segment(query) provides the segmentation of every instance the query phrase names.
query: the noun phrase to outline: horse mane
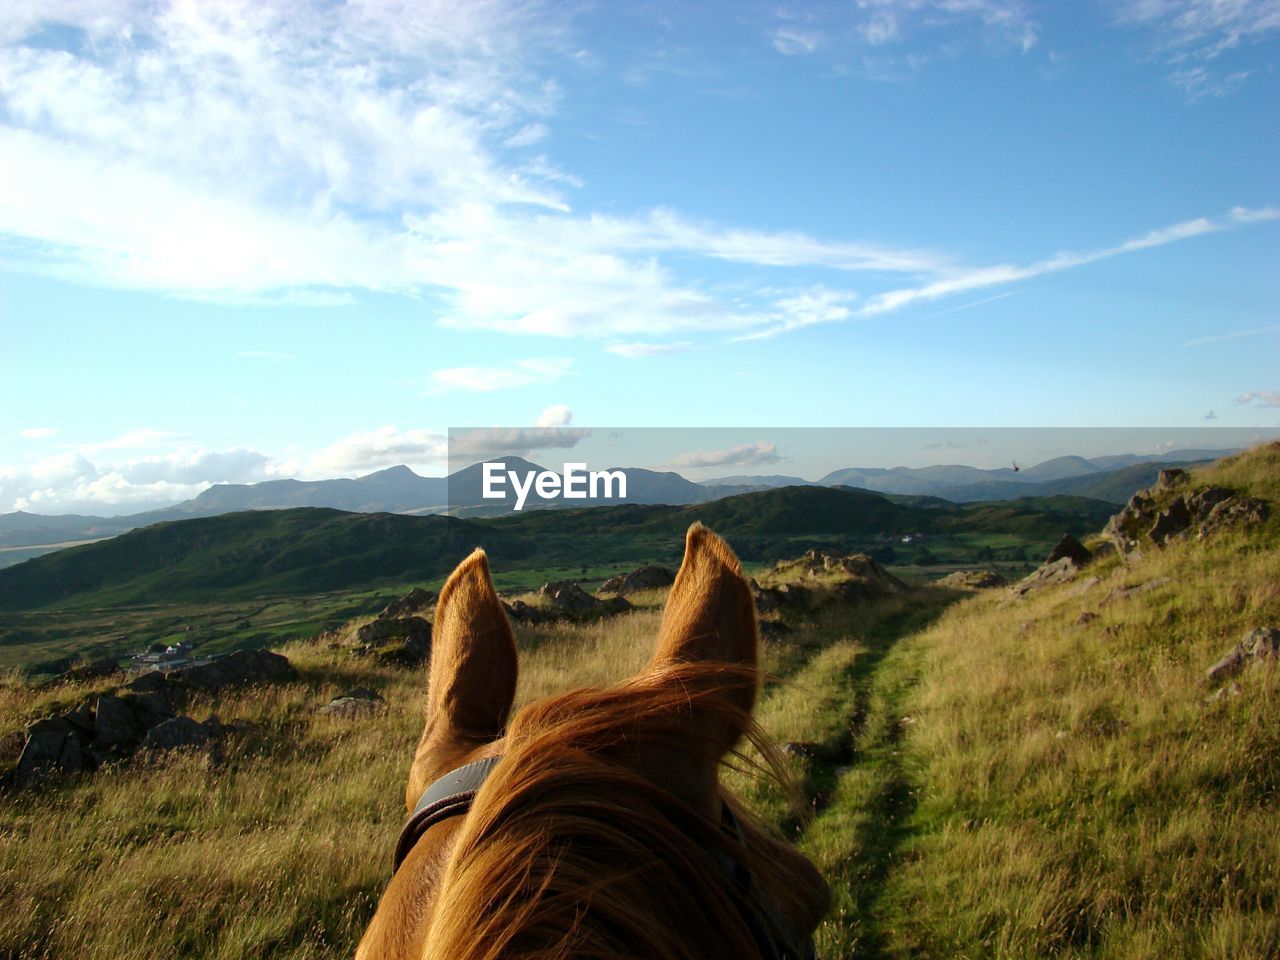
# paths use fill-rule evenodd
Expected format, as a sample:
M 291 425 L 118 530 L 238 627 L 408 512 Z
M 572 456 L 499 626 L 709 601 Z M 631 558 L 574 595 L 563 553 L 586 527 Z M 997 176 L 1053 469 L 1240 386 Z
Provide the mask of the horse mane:
M 754 764 L 794 791 L 775 748 L 751 717 L 718 693 L 727 684 L 756 685 L 757 672 L 734 664 L 669 664 L 610 688 L 577 690 L 526 706 L 510 725 L 503 759 L 477 795 L 445 869 L 429 929 L 425 957 L 431 960 L 620 960 L 689 960 L 711 956 L 758 957 L 760 953 L 746 912 L 756 908 L 730 880 L 716 850 L 745 865 L 755 877 L 771 874 L 770 840 L 750 818 L 745 829 L 759 842 L 745 844 L 660 784 L 662 772 L 637 770 L 636 756 L 699 749 L 696 733 L 709 719 L 729 720 L 745 731 L 765 762 Z M 738 803 L 726 797 L 741 819 Z

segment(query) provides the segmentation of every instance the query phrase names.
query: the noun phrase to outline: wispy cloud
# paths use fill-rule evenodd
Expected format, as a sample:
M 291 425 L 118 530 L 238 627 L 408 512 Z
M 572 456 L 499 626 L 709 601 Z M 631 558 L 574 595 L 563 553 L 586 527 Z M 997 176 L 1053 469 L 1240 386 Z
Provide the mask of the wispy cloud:
M 1186 348 L 1250 337 L 1280 332 L 1280 324 L 1263 327 L 1229 332 L 1228 333 L 1199 337 L 1186 341 L 1182 346 Z
M 568 373 L 572 365 L 572 360 L 568 358 L 530 358 L 516 361 L 511 367 L 462 367 L 439 369 L 432 373 L 431 393 L 441 393 L 454 391 L 475 392 L 485 392 L 522 387 L 537 384 L 550 384 L 556 382 Z
M 628 358 L 639 358 L 688 352 L 693 349 L 693 344 L 687 341 L 664 343 L 632 342 L 611 344 L 606 347 L 606 351 Z
M 901 288 L 875 295 L 855 309 L 842 312 L 834 307 L 826 311 L 825 319 L 822 311 L 799 311 L 776 325 L 745 335 L 741 340 L 765 337 L 799 327 L 832 320 L 859 319 L 895 312 L 915 303 L 931 301 L 966 291 L 1006 285 L 1201 236 L 1280 218 L 1280 208 L 1269 207 L 1257 209 L 1235 208 L 1219 218 L 1201 217 L 1153 230 L 1113 246 L 1085 252 L 1062 252 L 1048 258 L 1025 265 L 1005 264 L 955 271 L 950 275 L 918 286 Z
M 542 410 L 536 422 L 536 426 L 540 428 L 563 427 L 571 425 L 573 417 L 572 410 L 565 404 L 556 404 Z
M 1252 405 L 1256 407 L 1280 407 L 1280 392 L 1267 390 L 1260 390 L 1243 393 L 1235 401 L 1239 405 Z
M 59 428 L 45 427 L 33 427 L 23 429 L 19 431 L 20 436 L 30 439 L 41 439 L 53 436 L 60 432 Z
M 778 454 L 775 444 L 763 440 L 720 450 L 701 450 L 685 452 L 672 457 L 665 465 L 677 469 L 700 469 L 713 467 L 770 465 L 782 462 L 784 458 Z
M 391 424 L 371 430 L 353 433 L 296 462 L 277 465 L 273 472 L 285 475 L 329 476 L 346 475 L 402 464 L 413 466 L 443 466 L 447 459 L 447 438 L 442 434 L 420 429 L 403 430 Z
M 499 456 L 531 457 L 540 451 L 571 448 L 592 434 L 591 428 L 576 428 L 565 425 L 541 425 L 536 427 L 486 428 L 450 431 L 449 444 L 449 468 L 451 472 L 481 460 Z
M 1183 89 L 1189 100 L 1194 101 L 1211 96 L 1222 96 L 1237 88 L 1249 75 L 1249 71 L 1230 67 L 1230 53 L 1245 43 L 1257 41 L 1280 30 L 1280 5 L 1273 0 L 1123 0 L 1112 7 L 1118 23 L 1154 30 L 1156 51 L 1170 67 L 1169 80 Z

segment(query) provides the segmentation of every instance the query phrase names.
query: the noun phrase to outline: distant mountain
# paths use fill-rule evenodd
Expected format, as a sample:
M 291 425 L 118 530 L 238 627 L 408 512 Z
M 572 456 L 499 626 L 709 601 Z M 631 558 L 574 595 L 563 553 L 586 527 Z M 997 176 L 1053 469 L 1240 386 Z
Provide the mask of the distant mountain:
M 801 486 L 814 485 L 815 482 L 799 477 L 783 475 L 762 475 L 758 476 L 744 475 L 735 475 L 710 479 L 702 482 L 704 486 L 739 487 L 750 487 L 762 489 L 791 486 Z
M 305 481 L 286 479 L 249 484 L 216 484 L 192 499 L 177 505 L 166 512 L 208 516 L 234 511 L 254 509 L 283 509 L 306 506 L 326 507 L 357 512 L 394 512 L 430 506 L 442 506 L 447 503 L 446 479 L 421 477 L 402 464 L 358 478 Z

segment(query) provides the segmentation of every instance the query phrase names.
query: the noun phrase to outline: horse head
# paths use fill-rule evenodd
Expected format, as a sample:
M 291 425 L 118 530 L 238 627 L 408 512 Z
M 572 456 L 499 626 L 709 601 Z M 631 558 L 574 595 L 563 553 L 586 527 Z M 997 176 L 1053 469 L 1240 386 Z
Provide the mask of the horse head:
M 753 822 L 719 783 L 720 762 L 744 736 L 763 742 L 750 717 L 760 684 L 758 631 L 752 598 L 736 557 L 720 538 L 697 523 L 688 532 L 683 563 L 670 591 L 652 658 L 638 674 L 608 689 L 575 691 L 528 704 L 508 723 L 516 688 L 517 658 L 514 636 L 491 581 L 485 554 L 478 550 L 459 565 L 442 589 L 435 619 L 425 726 L 409 773 L 405 804 L 414 815 L 401 838 L 396 871 L 358 948 L 356 960 L 495 960 L 499 957 L 791 958 L 812 956 L 811 934 L 829 905 L 827 886 L 809 860 Z

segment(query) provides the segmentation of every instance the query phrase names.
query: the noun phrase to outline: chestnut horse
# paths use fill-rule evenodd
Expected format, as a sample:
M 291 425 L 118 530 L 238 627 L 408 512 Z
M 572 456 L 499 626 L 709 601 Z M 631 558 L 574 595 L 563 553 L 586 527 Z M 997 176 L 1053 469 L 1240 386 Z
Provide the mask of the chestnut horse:
M 759 641 L 753 600 L 736 558 L 721 538 L 697 523 L 687 532 L 685 556 L 668 598 L 653 657 L 639 674 L 607 690 L 578 690 L 527 705 L 507 725 L 516 687 L 517 657 L 513 634 L 493 587 L 485 554 L 478 550 L 456 568 L 440 594 L 435 621 L 425 725 L 409 774 L 405 801 L 414 815 L 401 838 L 396 871 L 357 950 L 357 960 L 494 960 L 500 958 L 756 958 L 800 960 L 813 956 L 811 934 L 830 904 L 827 886 L 809 860 L 753 823 L 719 783 L 719 763 L 744 736 L 771 752 L 750 715 L 759 690 Z

